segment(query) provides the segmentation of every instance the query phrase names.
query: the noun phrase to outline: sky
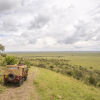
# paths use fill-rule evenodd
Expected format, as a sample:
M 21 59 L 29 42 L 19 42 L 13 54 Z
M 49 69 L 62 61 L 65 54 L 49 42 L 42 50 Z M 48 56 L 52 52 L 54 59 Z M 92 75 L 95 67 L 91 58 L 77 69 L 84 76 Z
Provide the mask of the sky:
M 4 45 L 5 47 L 5 51 L 100 51 L 100 0 L 0 0 L 0 43 Z

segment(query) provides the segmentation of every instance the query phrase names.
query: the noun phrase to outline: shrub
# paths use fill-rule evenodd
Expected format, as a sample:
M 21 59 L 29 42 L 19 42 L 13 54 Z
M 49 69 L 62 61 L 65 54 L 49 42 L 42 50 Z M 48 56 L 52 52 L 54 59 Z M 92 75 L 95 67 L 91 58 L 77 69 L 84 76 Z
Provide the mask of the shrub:
M 32 64 L 27 60 L 23 60 L 22 64 L 24 64 L 28 66 L 29 69 Z
M 97 85 L 97 87 L 100 87 L 100 82 L 98 82 Z
M 95 86 L 96 86 L 97 82 L 95 78 L 96 77 L 90 76 L 89 79 L 89 83 Z
M 37 66 L 42 68 L 46 68 L 47 67 L 43 64 L 38 64 Z
M 77 68 L 73 70 L 73 77 L 79 80 L 80 79 L 82 79 L 83 75 L 83 71 L 82 71 Z
M 66 74 L 68 74 L 70 76 L 74 75 L 73 74 L 73 70 L 69 70 L 71 69 L 67 70 L 66 69 Z
M 3 61 L 2 64 L 5 65 L 13 65 L 17 63 L 17 61 L 15 57 L 13 56 L 6 56 Z
M 54 67 L 55 66 L 49 66 L 52 71 Z
M 6 57 L 6 54 L 2 53 L 1 54 L 2 57 Z

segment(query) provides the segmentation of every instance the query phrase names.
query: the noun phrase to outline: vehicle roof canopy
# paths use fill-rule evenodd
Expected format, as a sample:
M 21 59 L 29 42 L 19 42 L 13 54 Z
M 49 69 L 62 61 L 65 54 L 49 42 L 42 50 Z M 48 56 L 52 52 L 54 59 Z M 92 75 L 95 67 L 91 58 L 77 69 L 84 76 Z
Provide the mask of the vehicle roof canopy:
M 27 68 L 27 66 L 25 65 L 8 65 L 5 67 L 16 67 L 23 68 Z

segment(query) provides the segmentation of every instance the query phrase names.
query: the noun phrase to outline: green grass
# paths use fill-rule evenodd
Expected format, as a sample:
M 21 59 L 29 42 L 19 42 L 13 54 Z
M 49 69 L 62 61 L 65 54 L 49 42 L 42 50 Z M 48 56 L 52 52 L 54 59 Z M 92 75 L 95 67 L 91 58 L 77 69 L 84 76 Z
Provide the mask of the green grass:
M 0 78 L 0 93 L 4 92 L 6 89 L 7 88 L 3 85 L 2 78 Z
M 4 67 L 0 65 L 0 93 L 4 92 L 5 91 L 7 87 L 4 86 L 3 81 L 3 71 Z M 0 56 L 0 64 L 1 64 L 3 57 Z
M 3 84 L 3 76 L 1 76 L 3 73 L 1 69 L 0 70 L 0 92 L 1 94 L 4 90 L 5 91 L 6 88 Z
M 66 59 L 71 61 L 69 63 L 72 65 L 80 65 L 87 68 L 93 67 L 93 69 L 100 70 L 100 52 L 16 52 L 14 53 L 8 53 L 8 55 L 12 55 L 20 57 L 22 57 L 31 58 L 29 57 L 33 58 L 31 57 L 36 58 L 38 57 L 39 58 L 43 57 L 41 58 L 45 57 L 52 58 L 57 58 L 57 56 L 61 56 L 61 58 Z
M 38 68 L 37 67 L 38 72 L 37 70 L 37 75 L 34 81 L 33 81 L 35 86 L 36 86 L 37 91 L 39 95 L 39 100 L 100 100 L 100 89 L 98 88 L 97 88 L 90 86 L 86 85 L 80 81 L 74 79 L 70 77 L 65 76 L 61 74 L 56 73 L 46 69 Z
M 91 56 L 87 55 L 83 56 L 77 55 L 79 56 L 68 56 L 65 58 L 70 60 L 69 64 L 70 63 L 72 65 L 79 65 L 83 66 L 87 68 L 93 67 L 93 69 L 97 69 L 100 70 L 100 56 Z

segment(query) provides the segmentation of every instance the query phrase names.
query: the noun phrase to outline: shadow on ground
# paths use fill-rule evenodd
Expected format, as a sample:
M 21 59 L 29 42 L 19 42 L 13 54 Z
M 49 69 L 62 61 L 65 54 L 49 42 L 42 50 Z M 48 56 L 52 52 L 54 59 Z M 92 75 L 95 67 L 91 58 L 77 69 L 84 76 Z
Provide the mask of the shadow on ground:
M 11 82 L 7 83 L 7 85 L 2 84 L 8 88 L 18 88 L 18 84 L 14 83 L 9 83 Z

